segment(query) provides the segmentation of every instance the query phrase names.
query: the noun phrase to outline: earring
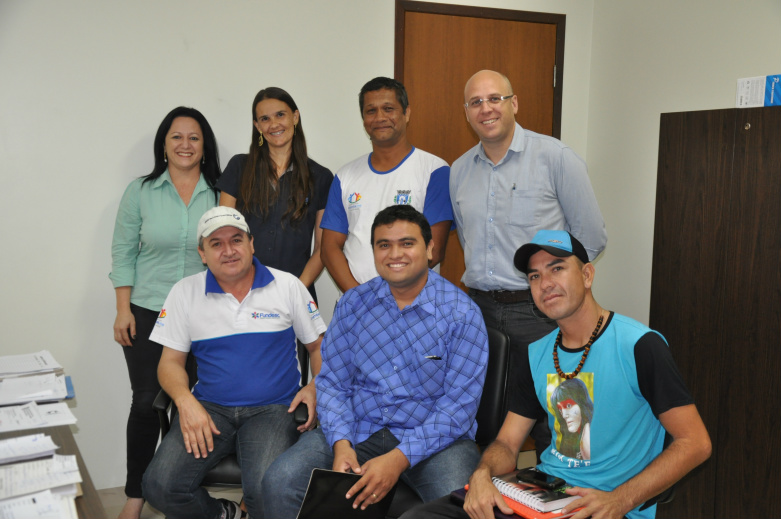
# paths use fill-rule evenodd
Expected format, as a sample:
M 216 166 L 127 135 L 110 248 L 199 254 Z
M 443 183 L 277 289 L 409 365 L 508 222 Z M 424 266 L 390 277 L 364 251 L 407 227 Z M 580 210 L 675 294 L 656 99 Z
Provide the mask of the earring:
M 164 151 L 164 161 L 167 162 L 167 154 L 165 150 Z
M 259 141 L 259 146 L 262 147 L 264 142 L 263 134 L 261 133 L 260 132 Z
M 205 164 L 205 155 L 206 154 L 202 155 L 202 164 L 206 165 Z
M 298 125 L 294 124 L 294 137 L 296 134 L 296 126 Z

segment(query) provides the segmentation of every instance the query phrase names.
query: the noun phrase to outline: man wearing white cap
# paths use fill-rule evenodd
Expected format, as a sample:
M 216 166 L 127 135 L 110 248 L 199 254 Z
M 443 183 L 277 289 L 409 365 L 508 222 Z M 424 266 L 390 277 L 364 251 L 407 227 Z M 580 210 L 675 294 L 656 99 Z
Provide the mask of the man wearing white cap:
M 183 279 L 174 286 L 167 298 L 150 339 L 165 346 L 157 372 L 160 384 L 180 410 L 144 476 L 144 496 L 169 518 L 231 519 L 241 517 L 237 503 L 212 498 L 200 485 L 205 473 L 227 454 L 236 453 L 242 470 L 242 484 L 249 515 L 255 519 L 263 517 L 259 488 L 265 470 L 274 459 L 297 440 L 298 433 L 311 428 L 315 422 L 315 394 L 314 381 L 301 389 L 296 337 L 307 347 L 314 376 L 321 370 L 320 341 L 326 328 L 304 285 L 290 274 L 263 266 L 253 255 L 253 241 L 243 215 L 231 207 L 216 207 L 205 213 L 198 224 L 199 254 L 209 270 Z M 184 366 L 190 350 L 197 360 L 199 381 L 191 392 Z M 297 428 L 290 414 L 301 401 L 309 408 L 308 421 Z

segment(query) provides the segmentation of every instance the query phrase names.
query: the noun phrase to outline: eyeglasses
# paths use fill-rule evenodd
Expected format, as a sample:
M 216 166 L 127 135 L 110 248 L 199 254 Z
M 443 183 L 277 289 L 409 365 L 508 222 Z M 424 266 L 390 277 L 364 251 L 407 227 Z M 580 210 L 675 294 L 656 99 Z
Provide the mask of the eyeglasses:
M 477 109 L 485 102 L 493 106 L 497 105 L 505 100 L 513 97 L 513 94 L 503 96 L 493 96 L 484 99 L 482 98 L 473 99 L 463 105 L 470 109 Z

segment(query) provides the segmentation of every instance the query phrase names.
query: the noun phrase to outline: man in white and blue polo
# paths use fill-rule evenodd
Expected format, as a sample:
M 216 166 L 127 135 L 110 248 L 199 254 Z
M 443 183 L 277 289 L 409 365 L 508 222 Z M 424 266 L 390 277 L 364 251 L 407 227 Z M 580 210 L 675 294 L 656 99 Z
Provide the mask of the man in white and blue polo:
M 415 147 L 407 140 L 406 130 L 412 112 L 404 84 L 392 78 L 378 77 L 366 82 L 359 94 L 359 106 L 364 127 L 372 146 L 372 151 L 350 162 L 338 170 L 331 186 L 320 226 L 322 230 L 321 259 L 340 290 L 344 292 L 377 277 L 370 237 L 371 226 L 376 213 L 391 205 L 409 205 L 423 213 L 432 228 L 433 246 L 429 268 L 442 262 L 453 217 L 448 186 L 450 173 L 449 165 L 442 159 Z
M 165 346 L 158 369 L 159 382 L 180 410 L 144 476 L 143 486 L 146 499 L 169 518 L 231 519 L 241 517 L 237 503 L 214 499 L 200 485 L 206 472 L 228 454 L 236 452 L 242 471 L 242 484 L 249 515 L 256 519 L 263 516 L 259 490 L 263 475 L 272 461 L 297 440 L 299 434 L 315 424 L 315 392 L 314 381 L 301 389 L 296 337 L 307 347 L 314 376 L 320 371 L 320 341 L 326 328 L 304 285 L 290 274 L 263 266 L 253 255 L 253 240 L 243 216 L 233 208 L 217 207 L 204 214 L 198 225 L 199 254 L 209 270 L 183 279 L 174 286 L 167 298 L 150 339 Z M 197 360 L 199 381 L 191 392 L 184 366 L 189 351 Z M 290 414 L 301 401 L 309 407 L 308 421 L 297 429 Z

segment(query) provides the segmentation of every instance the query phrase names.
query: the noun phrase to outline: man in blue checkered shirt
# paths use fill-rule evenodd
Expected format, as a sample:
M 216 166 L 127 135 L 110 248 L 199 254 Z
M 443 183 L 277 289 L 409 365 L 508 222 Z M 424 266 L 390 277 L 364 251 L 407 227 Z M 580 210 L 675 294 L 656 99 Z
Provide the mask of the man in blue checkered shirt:
M 354 507 L 363 509 L 381 500 L 402 478 L 426 503 L 466 484 L 480 457 L 473 439 L 477 427 L 475 418 L 482 391 L 488 357 L 487 334 L 480 309 L 464 292 L 428 268 L 433 246 L 431 228 L 423 215 L 410 206 L 396 205 L 380 211 L 374 221 L 370 235 L 378 277 L 343 294 L 321 347 L 323 366 L 316 380 L 320 428 L 304 434 L 297 443 L 274 462 L 262 484 L 266 517 L 295 518 L 314 467 L 361 474 L 362 478 L 346 493 Z

